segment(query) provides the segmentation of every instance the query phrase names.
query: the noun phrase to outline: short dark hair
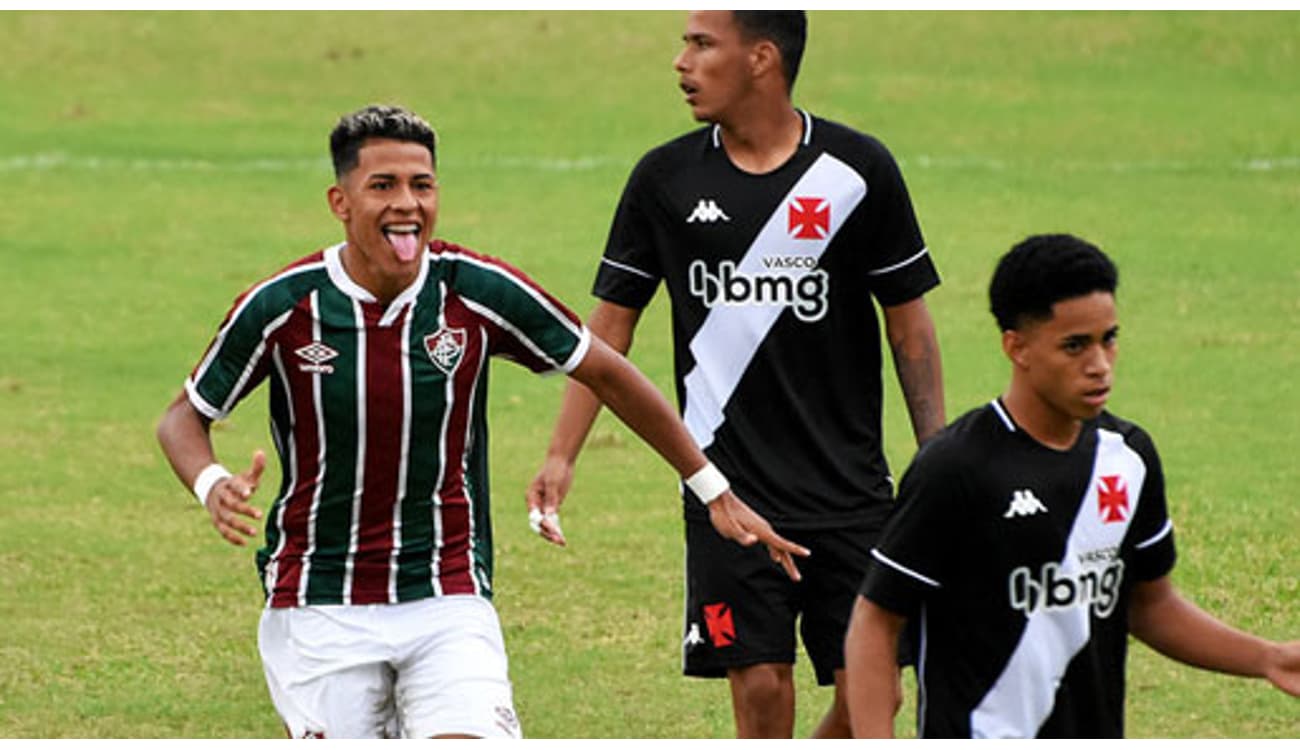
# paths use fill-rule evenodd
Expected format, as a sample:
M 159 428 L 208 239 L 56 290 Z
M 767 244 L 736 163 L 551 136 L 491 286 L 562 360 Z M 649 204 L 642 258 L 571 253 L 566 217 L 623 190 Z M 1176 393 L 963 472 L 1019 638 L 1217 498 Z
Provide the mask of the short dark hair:
M 733 10 L 733 17 L 743 36 L 748 39 L 766 39 L 772 41 L 781 53 L 783 73 L 789 91 L 793 90 L 798 73 L 807 38 L 807 20 L 805 11 L 777 11 Z
M 1051 319 L 1053 305 L 1061 301 L 1099 292 L 1114 294 L 1118 285 L 1118 271 L 1113 262 L 1095 245 L 1069 234 L 1044 234 L 1029 237 L 1016 245 L 1000 259 L 989 287 L 990 309 L 1002 331 L 1015 330 L 1028 323 Z
M 432 127 L 420 116 L 400 106 L 386 105 L 370 105 L 340 118 L 330 136 L 330 149 L 336 178 L 340 178 L 357 166 L 359 159 L 359 151 L 367 139 L 380 138 L 419 143 L 428 149 L 433 164 L 436 169 L 436 134 Z

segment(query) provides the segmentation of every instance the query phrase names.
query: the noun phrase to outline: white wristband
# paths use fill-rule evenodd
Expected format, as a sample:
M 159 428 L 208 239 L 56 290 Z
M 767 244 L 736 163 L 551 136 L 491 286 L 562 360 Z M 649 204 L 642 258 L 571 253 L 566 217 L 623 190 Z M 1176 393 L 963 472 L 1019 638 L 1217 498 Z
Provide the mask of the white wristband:
M 200 504 L 206 506 L 206 500 L 213 487 L 220 481 L 233 476 L 231 472 L 218 463 L 213 463 L 201 470 L 194 481 L 193 491 Z
M 685 479 L 685 484 L 706 506 L 730 488 L 728 481 L 711 461 L 691 476 Z

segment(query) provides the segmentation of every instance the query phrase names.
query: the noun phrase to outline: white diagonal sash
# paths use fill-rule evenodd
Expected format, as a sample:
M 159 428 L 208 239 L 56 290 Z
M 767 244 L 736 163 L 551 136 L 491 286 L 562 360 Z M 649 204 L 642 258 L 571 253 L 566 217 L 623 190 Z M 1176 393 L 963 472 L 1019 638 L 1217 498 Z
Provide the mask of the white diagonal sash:
M 1073 659 L 1090 639 L 1090 612 L 1102 602 L 1085 601 L 1069 607 L 1038 606 L 1030 615 L 1020 640 L 997 680 L 971 714 L 972 738 L 1033 738 L 1052 712 L 1058 687 Z M 1102 562 L 1088 553 L 1095 550 L 1118 549 L 1137 510 L 1146 471 L 1145 464 L 1139 455 L 1126 445 L 1121 434 L 1099 429 L 1097 452 L 1087 491 L 1077 514 L 1056 574 L 1058 578 L 1078 582 L 1081 575 L 1094 570 L 1100 575 Z M 1098 503 L 1098 487 L 1101 476 L 1119 475 L 1126 484 L 1129 505 L 1127 515 L 1122 522 L 1103 523 Z M 1116 596 L 1123 581 L 1115 581 Z M 1047 597 L 1047 592 L 1040 592 L 1040 599 Z
M 825 153 L 820 156 L 780 202 L 736 267 L 738 273 L 800 276 L 810 271 L 806 268 L 777 270 L 763 267 L 763 257 L 770 255 L 787 254 L 796 249 L 801 256 L 819 259 L 850 215 L 866 195 L 868 187 L 862 176 L 841 160 Z M 684 379 L 686 403 L 684 421 L 701 450 L 711 445 L 717 430 L 725 420 L 724 409 L 759 347 L 787 305 L 770 304 L 719 305 L 713 306 L 688 346 L 696 364 Z M 794 197 L 813 196 L 826 199 L 830 207 L 830 224 L 826 237 L 819 239 L 791 239 L 788 228 L 789 205 Z

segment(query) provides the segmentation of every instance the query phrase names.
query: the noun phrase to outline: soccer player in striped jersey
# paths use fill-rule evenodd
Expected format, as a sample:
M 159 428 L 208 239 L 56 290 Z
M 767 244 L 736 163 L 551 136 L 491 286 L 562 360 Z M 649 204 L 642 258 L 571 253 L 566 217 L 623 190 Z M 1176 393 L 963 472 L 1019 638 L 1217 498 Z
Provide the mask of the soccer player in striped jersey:
M 193 489 L 220 535 L 237 546 L 256 533 L 247 520 L 264 516 L 250 501 L 266 462 L 259 450 L 246 471 L 234 475 L 217 463 L 208 430 L 263 381 L 269 381 L 271 429 L 283 471 L 282 483 L 265 519 L 265 544 L 256 555 L 267 600 L 259 630 L 259 646 L 272 699 L 291 737 L 519 737 L 500 626 L 491 602 L 493 567 L 486 416 L 488 357 L 502 356 L 538 372 L 563 372 L 594 390 L 630 426 L 698 489 L 720 534 L 747 546 L 760 541 L 788 575 L 798 576 L 791 555 L 807 552 L 779 535 L 731 491 L 725 479 L 699 451 L 670 405 L 634 367 L 591 334 L 571 311 L 511 265 L 432 237 L 439 202 L 434 131 L 423 119 L 402 108 L 373 106 L 341 118 L 330 138 L 336 181 L 327 191 L 330 208 L 344 226 L 345 241 L 298 260 L 240 295 L 158 427 L 158 438 L 179 480 Z
M 1129 633 L 1169 657 L 1204 669 L 1267 679 L 1286 692 L 1300 697 L 1300 641 L 1278 644 L 1227 626 L 1183 597 L 1169 581 L 1176 550 L 1159 457 L 1148 433 L 1104 409 L 1112 388 L 1119 327 L 1115 299 L 1118 271 L 1097 247 L 1068 234 L 1030 237 L 1001 258 L 990 286 L 991 307 L 1001 329 L 1003 350 L 1011 364 L 1010 384 L 1002 396 L 958 419 L 920 451 L 901 481 L 897 510 L 873 551 L 846 641 L 850 713 L 856 737 L 891 736 L 896 707 L 880 695 L 893 676 L 893 646 L 906 618 L 918 619 L 918 735 L 922 737 L 1122 737 L 1125 660 Z
M 794 662 L 800 637 L 821 685 L 834 685 L 834 696 L 813 737 L 847 737 L 850 729 L 843 699 L 843 639 L 869 549 L 888 512 L 894 489 L 881 442 L 882 360 L 881 319 L 918 444 L 943 428 L 944 412 L 939 346 L 924 295 L 940 283 L 898 167 L 887 148 L 873 137 L 798 109 L 790 99 L 806 38 L 806 17 L 802 11 L 722 11 L 690 12 L 675 68 L 692 117 L 706 125 L 649 151 L 634 168 L 619 203 L 593 289 L 600 301 L 587 320 L 594 333 L 626 353 L 643 310 L 663 285 L 671 298 L 677 400 L 695 440 L 777 530 L 813 549 L 798 584 L 787 580 L 761 556 L 732 546 L 712 530 L 690 493 L 683 495 L 686 535 L 686 600 L 682 647 L 683 672 L 692 677 L 728 678 L 738 737 L 790 738 L 795 724 Z M 548 454 L 529 491 L 529 506 L 552 512 L 571 484 L 573 463 L 599 407 L 595 397 L 569 386 Z

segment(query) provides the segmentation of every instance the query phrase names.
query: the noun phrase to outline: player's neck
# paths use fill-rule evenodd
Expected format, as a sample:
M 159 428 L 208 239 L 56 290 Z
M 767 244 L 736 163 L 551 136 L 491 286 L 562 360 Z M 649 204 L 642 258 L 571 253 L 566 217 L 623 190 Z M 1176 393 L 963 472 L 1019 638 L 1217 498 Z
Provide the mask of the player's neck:
M 380 305 L 386 307 L 413 283 L 418 275 L 418 270 L 405 275 L 398 276 L 387 274 L 368 260 L 356 247 L 355 242 L 349 241 L 342 250 L 340 258 L 344 271 L 351 280 L 371 294 Z
M 1043 445 L 1057 451 L 1067 451 L 1076 444 L 1082 429 L 1082 420 L 1061 411 L 1039 397 L 1029 389 L 1017 386 L 1013 383 L 1001 400 L 1018 428 Z
M 722 145 L 728 157 L 737 168 L 750 173 L 761 174 L 775 170 L 789 160 L 797 150 L 803 135 L 803 119 L 786 98 L 775 100 L 758 99 L 751 105 L 720 122 Z

